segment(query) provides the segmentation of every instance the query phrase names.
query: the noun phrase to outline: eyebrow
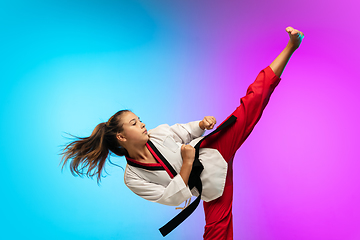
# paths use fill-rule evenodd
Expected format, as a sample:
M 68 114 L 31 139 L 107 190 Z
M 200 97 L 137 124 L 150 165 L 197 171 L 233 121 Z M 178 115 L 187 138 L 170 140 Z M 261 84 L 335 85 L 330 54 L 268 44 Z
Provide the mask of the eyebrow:
M 132 121 L 136 121 L 135 117 L 134 119 L 132 119 L 128 122 L 130 123 Z M 140 121 L 140 118 L 137 119 Z

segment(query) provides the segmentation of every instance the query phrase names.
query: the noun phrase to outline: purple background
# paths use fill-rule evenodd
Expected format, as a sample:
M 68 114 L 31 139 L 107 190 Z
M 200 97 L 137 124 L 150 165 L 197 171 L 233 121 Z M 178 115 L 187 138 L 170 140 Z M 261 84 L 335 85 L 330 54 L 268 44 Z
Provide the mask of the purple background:
M 58 166 L 60 145 L 65 144 L 64 131 L 80 136 L 88 136 L 97 123 L 105 121 L 119 109 L 130 108 L 151 128 L 163 123 L 173 124 L 197 120 L 207 115 L 214 115 L 220 122 L 233 111 L 260 70 L 270 64 L 286 45 L 288 38 L 285 28 L 291 26 L 305 32 L 303 43 L 291 59 L 261 119 L 250 136 L 237 153 L 234 165 L 234 239 L 251 240 L 359 240 L 360 234 L 359 116 L 359 32 L 358 1 L 203 1 L 162 1 L 44 1 L 1 3 L 0 14 L 3 25 L 0 97 L 1 103 L 1 143 L 3 172 L 2 177 L 4 196 L 1 206 L 2 223 L 0 229 L 6 239 L 163 239 L 157 229 L 177 213 L 174 208 L 148 202 L 131 193 L 124 184 L 122 169 L 108 166 L 109 176 L 102 181 L 101 187 L 91 180 L 72 177 L 67 168 L 62 174 Z M 203 210 L 199 208 L 189 219 L 169 235 L 167 239 L 202 239 L 204 223 Z M 125 166 L 124 159 L 113 158 L 118 164 Z

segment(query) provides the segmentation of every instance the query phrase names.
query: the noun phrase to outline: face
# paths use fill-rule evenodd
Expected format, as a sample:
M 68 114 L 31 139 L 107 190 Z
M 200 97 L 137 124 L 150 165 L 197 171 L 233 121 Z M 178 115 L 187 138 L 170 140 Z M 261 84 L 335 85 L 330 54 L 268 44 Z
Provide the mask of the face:
M 131 112 L 126 112 L 122 114 L 121 118 L 121 122 L 123 127 L 123 131 L 122 132 L 117 134 L 117 138 L 120 142 L 120 144 L 144 144 L 148 141 L 149 137 L 148 138 L 147 130 L 144 123 L 141 122 L 138 116 Z

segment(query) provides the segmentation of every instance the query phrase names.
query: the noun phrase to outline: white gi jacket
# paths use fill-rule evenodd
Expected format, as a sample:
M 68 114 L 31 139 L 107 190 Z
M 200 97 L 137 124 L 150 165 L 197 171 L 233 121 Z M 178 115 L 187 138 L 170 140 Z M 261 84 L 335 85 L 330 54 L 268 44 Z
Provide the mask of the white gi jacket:
M 172 126 L 165 124 L 159 126 L 149 131 L 149 139 L 160 153 L 164 156 L 165 160 L 160 158 L 148 143 L 147 146 L 154 156 L 160 163 L 156 164 L 151 164 L 141 163 L 127 157 L 128 163 L 125 170 L 124 179 L 126 186 L 136 194 L 145 199 L 150 201 L 172 206 L 177 206 L 192 196 L 199 196 L 196 187 L 191 190 L 185 184 L 180 174 L 174 175 L 167 169 L 166 164 L 170 164 L 177 173 L 179 173 L 182 166 L 181 146 L 188 143 L 193 147 L 202 139 L 201 135 L 205 132 L 199 126 L 199 121 L 183 124 L 176 124 Z M 227 163 L 216 149 L 206 148 L 200 148 L 199 155 L 199 161 L 203 164 L 204 168 L 200 176 L 203 187 L 201 199 L 205 201 L 211 201 L 221 196 L 224 189 L 227 172 Z

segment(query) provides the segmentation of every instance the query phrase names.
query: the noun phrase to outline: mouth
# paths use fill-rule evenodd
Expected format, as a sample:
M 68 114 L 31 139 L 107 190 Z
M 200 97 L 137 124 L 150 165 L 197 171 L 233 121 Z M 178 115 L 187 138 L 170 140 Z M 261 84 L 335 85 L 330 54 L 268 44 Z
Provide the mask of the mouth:
M 147 130 L 146 130 L 142 133 L 147 134 Z

